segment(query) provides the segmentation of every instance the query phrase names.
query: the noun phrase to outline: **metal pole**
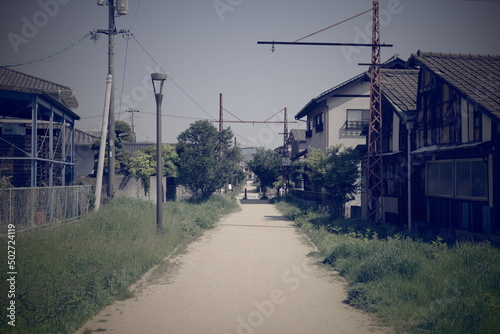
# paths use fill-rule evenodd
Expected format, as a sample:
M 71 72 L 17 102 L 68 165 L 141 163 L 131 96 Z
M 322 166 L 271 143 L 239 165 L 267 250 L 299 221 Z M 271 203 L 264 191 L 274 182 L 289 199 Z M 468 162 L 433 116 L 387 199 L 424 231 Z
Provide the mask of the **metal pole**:
M 109 11 L 108 34 L 108 74 L 111 75 L 111 86 L 109 110 L 108 153 L 108 196 L 113 198 L 114 192 L 115 164 L 115 126 L 114 103 L 114 36 L 116 32 L 115 23 L 115 8 L 113 0 L 108 0 Z
M 162 182 L 162 141 L 161 136 L 162 132 L 161 119 L 161 112 L 162 94 L 155 94 L 156 103 L 157 107 L 157 180 L 156 178 L 157 184 L 157 230 L 161 231 L 163 228 L 162 201 L 163 203 Z
M 407 181 L 407 196 L 408 230 L 412 232 L 412 187 L 411 154 L 411 142 L 412 132 L 414 125 L 413 120 L 406 119 L 407 133 L 407 174 L 408 172 Z

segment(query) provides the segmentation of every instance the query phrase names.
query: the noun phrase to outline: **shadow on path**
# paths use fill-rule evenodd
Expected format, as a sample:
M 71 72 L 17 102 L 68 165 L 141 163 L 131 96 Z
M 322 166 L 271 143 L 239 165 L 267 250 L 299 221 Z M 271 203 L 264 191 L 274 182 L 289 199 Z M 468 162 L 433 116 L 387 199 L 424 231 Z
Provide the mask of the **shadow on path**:
M 269 204 L 269 199 L 264 200 L 262 199 L 240 199 L 240 203 L 243 204 Z

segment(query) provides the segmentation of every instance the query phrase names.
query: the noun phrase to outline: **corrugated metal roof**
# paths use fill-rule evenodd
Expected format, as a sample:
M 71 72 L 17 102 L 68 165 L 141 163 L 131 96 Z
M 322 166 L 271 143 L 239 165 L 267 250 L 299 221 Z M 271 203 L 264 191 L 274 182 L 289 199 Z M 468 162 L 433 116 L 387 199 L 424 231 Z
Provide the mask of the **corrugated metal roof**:
M 496 117 L 500 119 L 500 55 L 479 55 L 440 53 L 423 52 L 419 51 L 411 57 L 420 65 L 433 73 L 452 86 L 466 96 L 483 107 Z
M 297 141 L 305 141 L 306 139 L 306 130 L 300 129 L 292 129 L 291 132 L 291 136 L 293 136 L 294 140 Z
M 401 111 L 416 111 L 417 107 L 417 98 L 418 84 L 419 70 L 387 69 L 382 69 L 382 94 L 396 107 Z
M 5 90 L 36 94 L 46 94 L 58 101 L 69 109 L 74 109 L 78 108 L 78 102 L 71 88 L 48 80 L 37 77 L 4 67 L 0 67 L 0 89 Z

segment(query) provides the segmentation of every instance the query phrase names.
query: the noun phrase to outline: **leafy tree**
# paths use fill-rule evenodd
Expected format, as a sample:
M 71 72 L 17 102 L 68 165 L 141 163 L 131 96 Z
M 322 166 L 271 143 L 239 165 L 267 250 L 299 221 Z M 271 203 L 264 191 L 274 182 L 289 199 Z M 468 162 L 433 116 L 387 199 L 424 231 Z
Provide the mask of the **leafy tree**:
M 156 148 L 155 146 L 151 146 L 138 151 L 130 158 L 129 165 L 129 173 L 137 179 L 141 180 L 146 194 L 149 194 L 150 188 L 150 176 L 156 175 L 157 159 Z M 162 147 L 162 157 L 163 163 L 162 170 L 163 176 L 169 176 L 173 177 L 177 176 L 177 155 L 173 146 L 165 144 Z
M 257 152 L 253 154 L 252 159 L 249 163 L 250 169 L 255 173 L 259 180 L 264 193 L 265 194 L 267 188 L 272 187 L 274 183 L 278 181 L 281 174 L 281 159 L 280 155 L 276 152 L 270 149 L 261 148 L 257 148 Z
M 313 187 L 325 189 L 331 198 L 336 210 L 340 216 L 344 217 L 344 204 L 348 201 L 352 200 L 359 187 L 360 168 L 359 170 L 360 156 L 353 148 L 348 148 L 342 149 L 341 145 L 328 148 L 326 154 L 322 150 L 313 148 L 304 161 L 305 166 L 304 170 L 313 186 Z
M 179 160 L 179 171 L 178 182 L 186 187 L 192 192 L 204 198 L 210 197 L 217 189 L 221 189 L 224 185 L 230 182 L 232 176 L 237 172 L 239 163 L 241 160 L 241 153 L 239 148 L 232 145 L 232 141 L 233 135 L 230 129 L 219 131 L 208 121 L 198 121 L 191 124 L 189 128 L 178 136 L 178 143 L 176 147 Z
M 132 130 L 130 125 L 126 122 L 117 120 L 115 123 L 115 134 L 116 138 L 115 147 L 115 153 L 116 161 L 115 168 L 116 172 L 125 175 L 129 175 L 129 164 L 132 154 L 128 152 L 123 149 L 123 142 L 133 142 Z M 100 139 L 96 139 L 92 145 L 91 149 L 95 151 L 94 164 L 94 171 L 97 171 L 97 167 L 100 143 Z M 108 149 L 106 144 L 106 149 L 104 165 L 104 175 L 108 175 Z

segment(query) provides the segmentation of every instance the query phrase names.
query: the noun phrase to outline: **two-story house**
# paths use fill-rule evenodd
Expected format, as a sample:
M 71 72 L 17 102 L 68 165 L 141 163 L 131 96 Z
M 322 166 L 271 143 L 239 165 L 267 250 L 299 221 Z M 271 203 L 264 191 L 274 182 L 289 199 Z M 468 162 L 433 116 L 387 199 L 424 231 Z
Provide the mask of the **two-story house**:
M 370 72 L 364 72 L 324 92 L 312 100 L 294 116 L 298 120 L 305 117 L 307 121 L 306 137 L 307 141 L 307 147 L 325 150 L 330 147 L 340 145 L 347 147 L 362 147 L 366 145 L 367 129 L 370 117 Z M 361 192 L 356 195 L 354 200 L 346 203 L 345 216 L 350 218 L 352 209 L 360 213 L 361 201 Z M 406 69 L 406 62 L 395 56 L 382 65 L 382 68 Z M 305 182 L 304 189 L 310 190 Z
M 500 233 L 500 56 L 490 56 L 434 53 L 419 52 L 411 57 L 410 62 L 420 67 L 415 126 L 415 148 L 412 152 L 412 219 L 440 230 L 463 230 L 482 233 Z

